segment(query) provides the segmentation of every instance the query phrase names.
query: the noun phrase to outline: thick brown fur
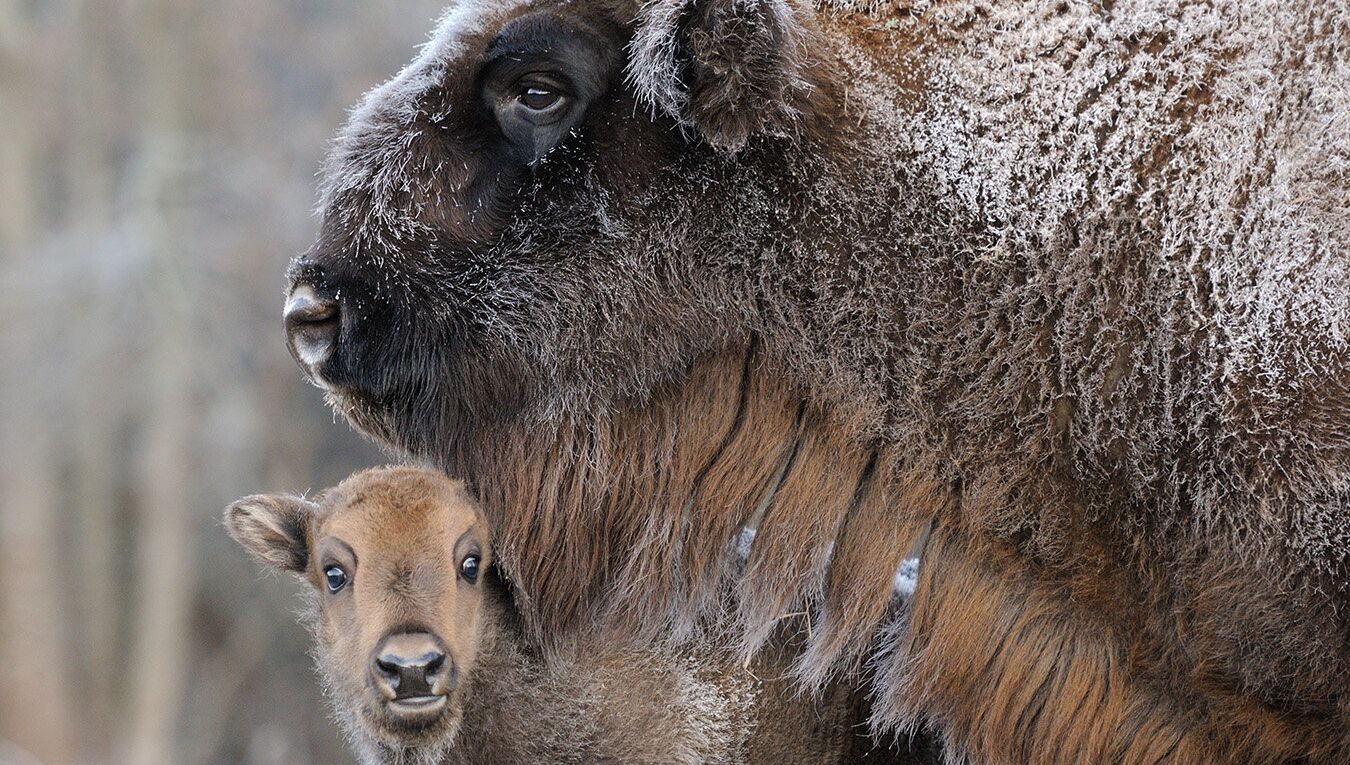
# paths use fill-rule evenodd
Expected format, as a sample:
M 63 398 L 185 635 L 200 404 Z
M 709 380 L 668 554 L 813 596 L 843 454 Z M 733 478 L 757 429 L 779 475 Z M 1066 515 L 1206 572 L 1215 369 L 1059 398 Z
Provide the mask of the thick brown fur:
M 897 630 L 895 647 L 881 682 L 893 691 L 878 718 L 903 725 L 921 714 L 950 732 L 946 741 L 950 759 L 1029 762 L 1106 762 L 1134 765 L 1165 762 L 1201 765 L 1214 762 L 1278 763 L 1307 758 L 1334 763 L 1339 747 L 1335 722 L 1280 714 L 1248 699 L 1233 696 L 1217 707 L 1225 719 L 1206 718 L 1217 710 L 1177 704 L 1165 675 L 1140 673 L 1136 667 L 1154 665 L 1152 658 L 1126 656 L 1109 627 L 1027 574 L 1013 552 L 998 545 L 973 545 L 940 528 L 930 539 L 908 630 Z M 1196 736 L 1196 730 L 1224 730 L 1223 736 Z
M 783 0 L 502 1 L 454 5 L 420 58 L 356 109 L 327 167 L 320 241 L 292 267 L 293 286 L 341 304 L 322 353 L 297 354 L 337 408 L 375 438 L 464 475 L 487 503 L 528 629 L 538 637 L 595 632 L 693 640 L 732 591 L 741 648 L 754 649 L 790 614 L 810 615 L 809 647 L 794 671 L 809 686 L 868 662 L 886 668 L 876 688 L 884 727 L 941 723 L 953 756 L 988 762 L 1344 762 L 1350 749 L 1350 90 L 1345 89 L 1350 9 L 1343 0 L 953 0 L 804 5 Z M 478 71 L 502 29 L 527 16 L 566 39 L 604 40 L 582 69 L 609 84 L 601 96 L 577 100 L 574 126 L 535 162 L 523 163 L 484 102 Z M 914 620 L 888 624 L 882 599 L 891 564 L 933 523 L 926 560 Z M 743 576 L 726 563 L 739 527 L 760 528 Z M 557 41 L 509 39 L 526 60 Z M 889 652 L 869 652 L 877 628 L 894 635 Z
M 385 467 L 356 474 L 313 501 L 282 495 L 248 497 L 232 505 L 225 517 L 230 533 L 267 567 L 296 573 L 314 589 L 308 621 L 316 643 L 315 658 L 335 713 L 364 762 L 381 764 L 468 765 L 579 763 L 645 765 L 817 765 L 823 763 L 917 763 L 931 761 L 921 747 L 878 745 L 867 731 L 868 703 L 857 682 L 828 684 L 816 697 L 800 696 L 786 673 L 800 647 L 787 624 L 751 665 L 712 641 L 700 641 L 676 652 L 613 642 L 565 641 L 546 647 L 528 639 L 508 587 L 489 570 L 491 549 L 481 511 L 459 484 L 429 470 Z M 440 718 L 402 726 L 383 711 L 384 701 L 368 681 L 371 647 L 390 634 L 403 634 L 413 624 L 445 649 L 455 679 L 440 690 L 451 698 Z M 454 574 L 465 549 L 482 558 L 482 578 L 472 583 Z M 336 562 L 347 568 L 350 579 L 337 593 L 325 590 L 324 571 Z M 345 562 L 333 557 L 335 544 L 352 552 Z

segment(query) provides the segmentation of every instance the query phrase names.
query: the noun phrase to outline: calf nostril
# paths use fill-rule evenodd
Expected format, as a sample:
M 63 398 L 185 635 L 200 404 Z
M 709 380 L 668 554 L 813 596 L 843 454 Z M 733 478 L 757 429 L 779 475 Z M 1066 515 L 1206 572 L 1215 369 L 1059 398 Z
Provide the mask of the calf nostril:
M 427 633 L 398 633 L 386 637 L 372 654 L 369 672 L 369 680 L 377 691 L 389 701 L 444 695 L 454 683 L 453 664 L 437 638 Z
M 445 662 L 445 654 L 437 653 L 431 656 L 425 665 L 425 674 L 428 678 L 433 677 L 439 673 L 444 666 Z
M 429 691 L 438 673 L 444 668 L 446 658 L 444 654 L 439 652 L 429 652 L 412 658 L 391 654 L 382 654 L 374 662 L 377 673 L 382 681 L 394 692 L 401 695 L 405 692 L 414 693 Z
M 400 668 L 398 661 L 395 657 L 380 657 L 375 662 L 378 672 L 388 680 L 396 687 L 400 674 Z

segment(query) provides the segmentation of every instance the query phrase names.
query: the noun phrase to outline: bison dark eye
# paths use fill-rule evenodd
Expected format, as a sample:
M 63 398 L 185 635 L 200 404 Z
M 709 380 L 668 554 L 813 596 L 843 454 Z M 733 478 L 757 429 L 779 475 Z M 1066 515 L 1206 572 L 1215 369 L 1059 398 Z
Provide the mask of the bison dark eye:
M 543 87 L 528 87 L 518 96 L 518 100 L 527 108 L 537 111 L 544 111 L 558 103 L 562 96 L 557 92 Z
M 345 587 L 348 581 L 348 575 L 341 567 L 334 565 L 325 569 L 324 574 L 327 586 L 330 592 L 336 593 Z
M 484 53 L 481 64 L 481 87 L 483 102 L 495 119 L 510 156 L 526 165 L 537 165 L 548 153 L 568 139 L 580 135 L 589 106 L 607 91 L 621 64 L 621 55 L 612 45 L 548 10 L 523 15 L 504 25 Z
M 479 559 L 477 555 L 469 555 L 460 563 L 460 572 L 464 579 L 472 584 L 477 582 L 479 574 Z

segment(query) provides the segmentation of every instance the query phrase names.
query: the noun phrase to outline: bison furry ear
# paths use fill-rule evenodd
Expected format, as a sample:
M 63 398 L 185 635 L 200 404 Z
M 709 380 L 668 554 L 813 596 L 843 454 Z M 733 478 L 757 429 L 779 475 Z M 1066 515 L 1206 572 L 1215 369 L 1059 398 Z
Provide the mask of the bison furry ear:
M 224 520 L 230 535 L 261 563 L 270 568 L 297 573 L 303 572 L 308 564 L 308 521 L 318 506 L 308 500 L 290 495 L 254 495 L 237 500 L 226 509 Z
M 640 12 L 630 52 L 628 78 L 640 99 L 674 117 L 686 129 L 692 128 L 714 148 L 733 154 L 752 138 L 763 135 L 783 137 L 794 135 L 801 115 L 799 106 L 808 87 L 803 75 L 805 52 L 802 14 L 807 13 L 789 0 L 650 0 Z

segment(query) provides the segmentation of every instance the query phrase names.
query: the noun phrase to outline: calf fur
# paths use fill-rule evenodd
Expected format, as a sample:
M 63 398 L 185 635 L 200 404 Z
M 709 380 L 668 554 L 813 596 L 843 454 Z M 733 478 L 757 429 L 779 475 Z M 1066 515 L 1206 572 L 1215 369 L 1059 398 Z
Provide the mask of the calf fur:
M 489 526 L 462 485 L 432 471 L 386 467 L 357 474 L 315 500 L 283 495 L 259 495 L 238 500 L 225 512 L 229 533 L 267 567 L 299 574 L 314 590 L 308 621 L 317 645 L 316 660 L 337 716 L 363 763 L 614 763 L 664 765 L 920 762 L 920 753 L 877 745 L 866 731 L 867 702 L 855 686 L 833 683 L 814 698 L 798 696 L 784 675 L 799 648 L 787 640 L 772 641 L 751 666 L 718 651 L 641 649 L 596 640 L 543 651 L 527 638 L 511 594 L 492 566 Z

